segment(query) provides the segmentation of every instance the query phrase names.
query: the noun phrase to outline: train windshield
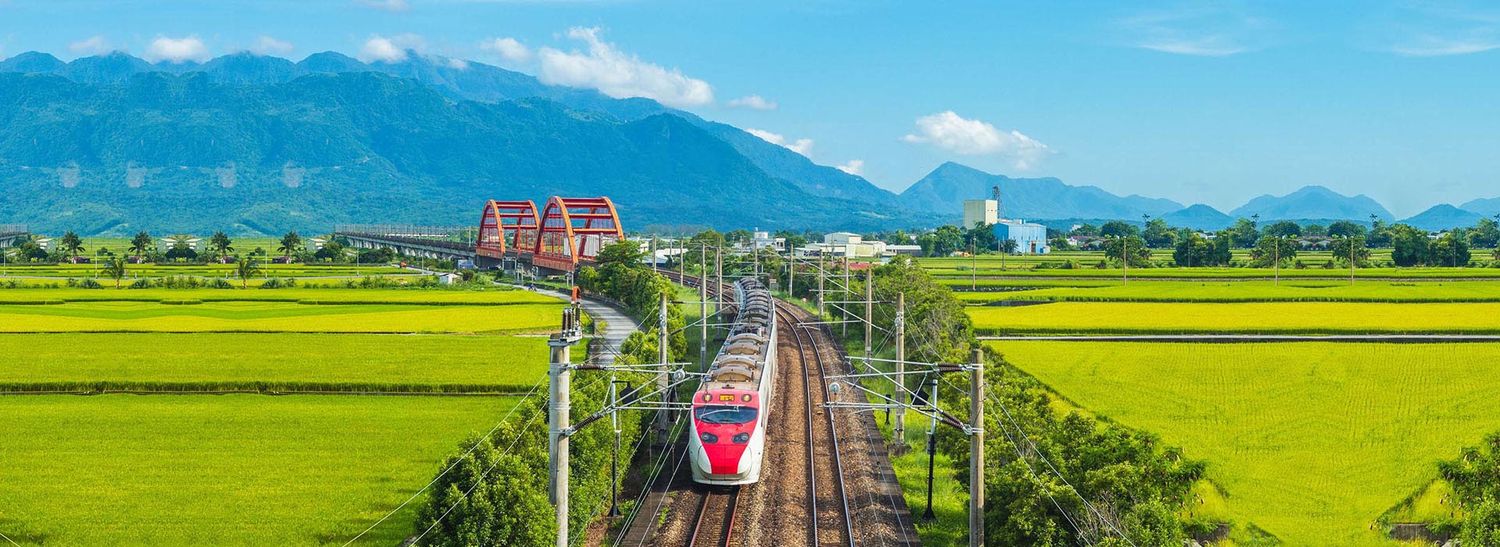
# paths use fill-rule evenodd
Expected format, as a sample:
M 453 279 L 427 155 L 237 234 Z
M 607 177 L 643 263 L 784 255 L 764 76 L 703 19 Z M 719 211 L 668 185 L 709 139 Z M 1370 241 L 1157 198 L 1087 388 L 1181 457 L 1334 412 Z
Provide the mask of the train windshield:
M 757 409 L 752 407 L 721 405 L 706 405 L 695 408 L 695 418 L 700 421 L 715 424 L 740 424 L 754 421 L 757 417 Z

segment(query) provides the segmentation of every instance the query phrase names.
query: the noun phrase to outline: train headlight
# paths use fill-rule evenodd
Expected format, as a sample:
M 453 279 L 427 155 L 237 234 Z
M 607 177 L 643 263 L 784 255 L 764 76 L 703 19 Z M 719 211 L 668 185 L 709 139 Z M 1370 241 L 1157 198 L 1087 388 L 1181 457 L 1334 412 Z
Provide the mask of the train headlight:
M 732 437 L 732 442 L 736 444 L 747 444 L 750 438 L 750 433 L 746 432 L 742 432 L 737 434 Z
M 714 444 L 718 442 L 718 437 L 711 433 L 703 432 L 705 433 L 700 434 L 700 439 L 703 443 L 708 444 Z

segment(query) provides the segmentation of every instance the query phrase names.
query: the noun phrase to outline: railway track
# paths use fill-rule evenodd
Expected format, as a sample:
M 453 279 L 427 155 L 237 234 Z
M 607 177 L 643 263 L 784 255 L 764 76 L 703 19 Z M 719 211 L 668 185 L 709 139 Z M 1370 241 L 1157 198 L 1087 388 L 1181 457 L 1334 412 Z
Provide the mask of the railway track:
M 733 538 L 740 487 L 735 486 L 722 489 L 707 489 L 702 495 L 687 544 L 688 547 L 730 547 Z
M 811 518 L 809 545 L 856 545 L 856 537 L 853 530 L 854 514 L 850 509 L 836 422 L 830 412 L 821 407 L 830 398 L 822 349 L 811 334 L 804 331 L 798 318 L 805 312 L 779 300 L 776 304 L 777 314 L 785 322 L 786 331 L 792 331 L 800 362 L 807 441 L 806 445 L 808 486 L 808 505 Z M 825 454 L 821 458 L 817 448 L 819 436 L 814 433 L 816 417 L 820 409 L 827 432 Z M 819 506 L 819 474 L 832 483 L 835 498 Z M 819 382 L 816 390 L 812 384 L 814 376 Z

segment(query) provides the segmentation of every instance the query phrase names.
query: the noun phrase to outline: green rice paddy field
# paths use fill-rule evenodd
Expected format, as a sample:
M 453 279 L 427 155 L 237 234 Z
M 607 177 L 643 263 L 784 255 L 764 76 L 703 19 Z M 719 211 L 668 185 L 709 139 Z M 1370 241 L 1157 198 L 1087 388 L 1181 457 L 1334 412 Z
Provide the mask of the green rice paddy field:
M 1376 528 L 1375 519 L 1437 477 L 1436 461 L 1452 458 L 1500 426 L 1500 344 L 1360 344 L 1346 343 L 1196 344 L 1004 341 L 991 343 L 1009 362 L 1036 377 L 1072 403 L 1122 423 L 1159 434 L 1167 443 L 1183 447 L 1188 456 L 1208 461 L 1208 477 L 1227 494 L 1227 508 L 1238 526 L 1257 525 L 1289 545 L 1390 545 Z
M 1342 281 L 1289 281 L 1278 284 L 1262 281 L 1222 282 L 1138 281 L 1123 285 L 1117 281 L 1106 285 L 1085 286 L 1029 285 L 1006 285 L 1004 290 L 969 292 L 967 286 L 952 287 L 962 301 L 972 304 L 1012 301 L 1151 302 L 1363 302 L 1386 303 L 1462 302 L 1500 302 L 1500 282 L 1478 281 L 1419 282 L 1403 283 L 1368 281 L 1352 284 Z
M 208 395 L 124 395 L 76 396 L 0 396 L 6 441 L 0 453 L 0 530 L 21 544 L 72 545 L 303 545 L 344 542 L 374 522 L 426 483 L 466 436 L 488 430 L 517 400 L 511 397 L 412 397 Z M 407 509 L 367 537 L 369 545 L 395 545 L 410 534 L 415 513 Z
M 977 331 L 984 334 L 1007 334 L 1084 333 L 1088 334 L 1197 333 L 1297 334 L 1438 333 L 1500 333 L 1500 303 L 1442 303 L 1396 304 L 1333 302 L 1294 302 L 1212 303 L 1061 302 L 1015 307 L 972 306 L 967 309 Z
M 0 387 L 0 392 L 140 392 L 85 395 L 0 394 L 0 533 L 23 545 L 101 545 L 342 544 L 419 490 L 463 439 L 489 430 L 521 399 L 517 396 L 544 380 L 547 351 L 542 333 L 556 327 L 562 303 L 525 291 L 294 288 L 270 290 L 152 290 L 0 289 Z M 394 545 L 410 535 L 418 501 L 397 513 L 362 541 L 372 545 Z M 315 392 L 320 394 L 267 395 L 278 392 Z M 208 394 L 216 390 L 250 393 Z

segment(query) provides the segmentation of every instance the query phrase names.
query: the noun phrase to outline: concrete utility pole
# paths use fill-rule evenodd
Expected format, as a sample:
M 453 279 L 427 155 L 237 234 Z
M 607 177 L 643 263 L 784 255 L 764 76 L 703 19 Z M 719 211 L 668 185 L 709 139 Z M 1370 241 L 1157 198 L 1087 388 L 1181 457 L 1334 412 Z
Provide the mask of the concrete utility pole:
M 843 259 L 844 271 L 843 281 L 844 304 L 840 305 L 841 312 L 841 337 L 847 338 L 847 330 L 849 313 L 847 311 L 849 303 L 852 299 L 852 289 L 850 283 L 851 279 L 850 272 L 850 261 L 848 255 Z
M 894 322 L 896 345 L 896 366 L 894 395 L 896 400 L 895 419 L 892 425 L 893 436 L 896 446 L 897 455 L 904 453 L 906 447 L 904 418 L 906 402 L 904 377 L 906 356 L 905 340 L 906 336 L 905 319 L 905 303 L 904 292 L 897 294 L 897 304 Z
M 707 307 L 707 288 L 706 275 L 699 280 L 700 314 L 700 357 L 699 361 L 703 371 L 707 371 L 708 367 L 707 356 L 708 320 Z M 706 270 L 706 261 L 702 254 L 700 254 L 700 269 Z
M 970 433 L 971 453 L 969 475 L 970 489 L 969 522 L 971 547 L 982 547 L 984 543 L 984 411 L 985 392 L 983 369 L 983 351 L 975 348 L 972 355 L 971 386 L 971 426 L 974 430 Z
M 817 310 L 820 322 L 824 315 L 824 304 L 825 298 L 824 294 L 826 273 L 824 265 L 825 263 L 825 257 L 820 250 L 818 268 Z
M 548 343 L 551 353 L 551 362 L 549 366 L 550 392 L 549 447 L 549 470 L 551 477 L 551 500 L 554 505 L 558 533 L 556 547 L 568 547 L 569 478 L 570 392 L 572 366 L 569 347 L 581 339 L 576 308 L 569 307 L 563 311 L 562 331 L 550 337 Z
M 717 274 L 716 297 L 716 314 L 723 309 L 723 292 L 722 288 L 724 284 L 723 273 L 722 248 L 716 247 L 716 270 Z
M 668 298 L 666 294 L 662 294 L 660 298 L 659 319 L 658 329 L 659 359 L 663 366 L 658 373 L 656 379 L 658 388 L 669 402 L 673 399 L 669 391 L 670 385 L 670 378 L 665 365 L 670 362 L 668 320 Z M 656 439 L 659 446 L 665 447 L 667 443 L 668 431 L 670 424 L 668 413 L 658 411 L 656 419 Z
M 872 348 L 873 306 L 874 299 L 873 284 L 874 269 L 873 267 L 866 272 L 865 309 L 864 320 L 865 324 L 864 343 L 864 354 L 867 368 L 869 367 Z
M 794 253 L 791 253 L 788 258 L 788 271 L 789 280 L 787 289 L 787 293 L 791 298 L 795 298 L 795 281 L 796 257 Z

